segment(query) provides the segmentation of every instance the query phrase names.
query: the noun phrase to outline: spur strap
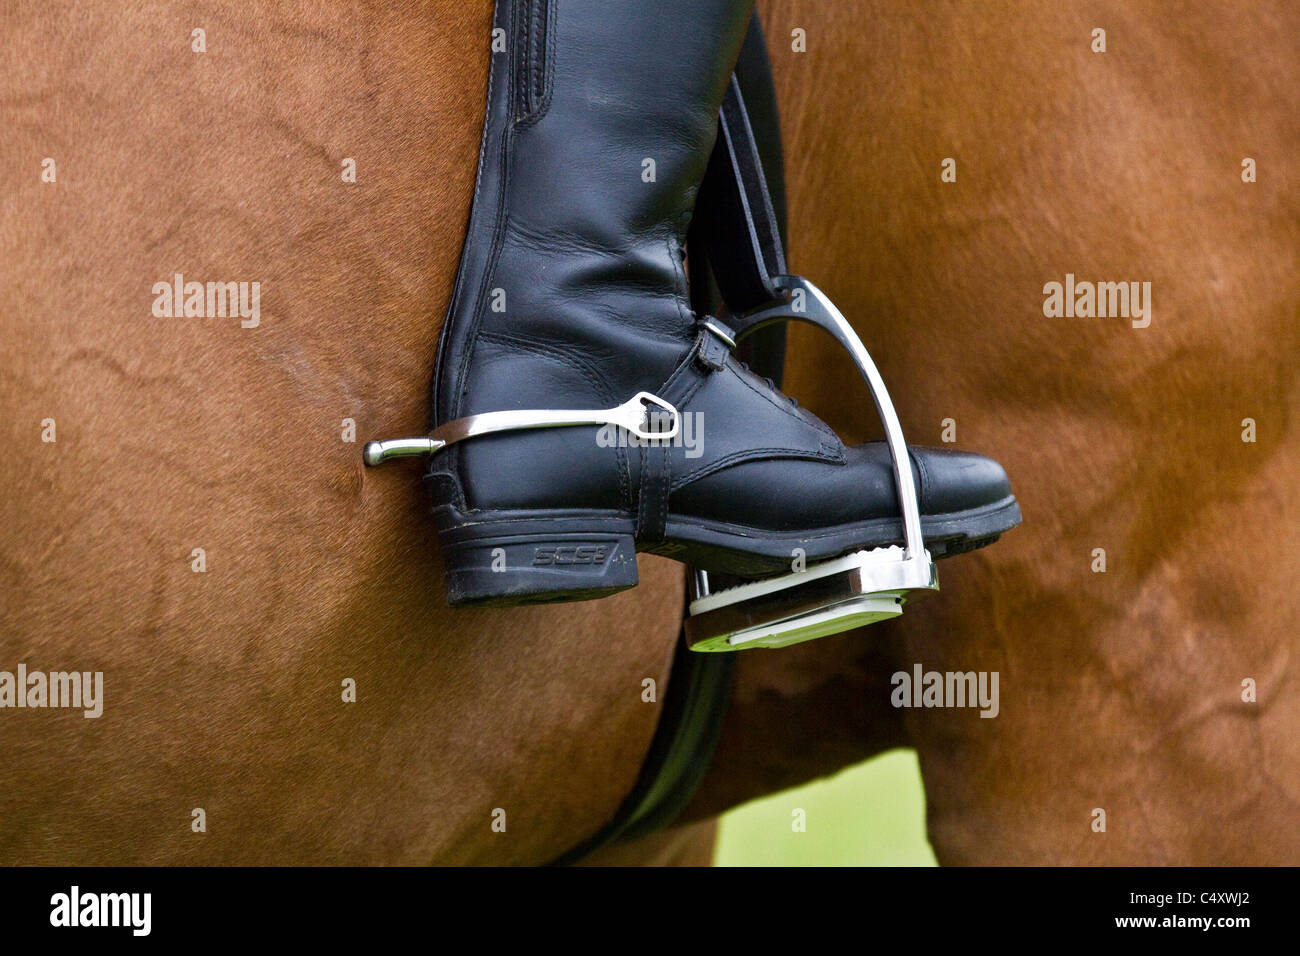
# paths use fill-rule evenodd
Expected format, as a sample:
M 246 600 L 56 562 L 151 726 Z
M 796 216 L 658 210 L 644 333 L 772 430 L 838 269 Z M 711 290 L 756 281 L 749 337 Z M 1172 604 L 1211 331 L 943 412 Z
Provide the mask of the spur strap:
M 659 390 L 662 400 L 679 408 L 686 407 L 708 376 L 724 368 L 728 356 L 736 344 L 730 329 L 711 315 L 698 320 L 696 343 L 687 356 Z M 636 542 L 653 546 L 664 540 L 668 510 L 668 500 L 671 483 L 671 467 L 670 442 L 645 443 L 641 449 L 640 483 L 637 491 Z

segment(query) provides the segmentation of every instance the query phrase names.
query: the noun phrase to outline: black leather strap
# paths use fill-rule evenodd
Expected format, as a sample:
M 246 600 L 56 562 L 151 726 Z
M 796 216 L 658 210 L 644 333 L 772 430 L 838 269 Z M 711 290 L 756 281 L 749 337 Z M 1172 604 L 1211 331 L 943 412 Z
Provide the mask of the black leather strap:
M 735 332 L 712 316 L 707 316 L 700 321 L 701 331 L 697 344 L 696 360 L 706 371 L 718 371 L 724 368 L 727 358 L 735 344 Z
M 697 339 L 691 351 L 656 394 L 679 410 L 679 414 L 689 414 L 690 400 L 707 376 L 723 368 L 735 340 L 728 341 L 730 330 L 715 318 L 707 315 L 697 323 Z M 637 521 L 635 536 L 638 543 L 651 545 L 664 541 L 671 477 L 669 442 L 651 442 L 642 446 Z
M 781 231 L 738 78 L 733 75 L 723 101 L 718 139 L 697 202 L 697 237 L 705 243 L 722 298 L 733 314 L 750 310 L 775 300 L 778 294 L 770 278 L 787 272 Z

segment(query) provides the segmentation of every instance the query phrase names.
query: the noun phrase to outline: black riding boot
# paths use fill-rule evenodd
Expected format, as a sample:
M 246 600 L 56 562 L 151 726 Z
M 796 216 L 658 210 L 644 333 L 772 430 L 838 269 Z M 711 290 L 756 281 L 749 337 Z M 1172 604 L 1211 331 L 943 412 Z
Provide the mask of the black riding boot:
M 718 127 L 718 111 L 752 11 L 752 0 L 498 0 L 495 25 L 505 32 L 505 50 L 493 53 L 482 152 L 469 229 L 440 347 L 434 393 L 435 425 L 513 410 L 528 410 L 518 422 L 490 416 L 455 426 L 470 437 L 434 454 L 426 481 L 439 531 L 450 603 L 521 603 L 598 597 L 636 584 L 636 550 L 665 554 L 707 570 L 757 577 L 790 569 L 793 560 L 814 561 L 902 540 L 890 455 L 882 442 L 848 449 L 828 427 L 731 357 L 725 326 L 691 312 L 682 246 Z M 985 544 L 1020 520 L 1004 471 L 992 460 L 969 454 L 912 448 L 926 546 L 937 556 Z M 651 421 L 640 409 L 674 408 L 657 421 L 660 434 L 675 426 L 671 440 L 637 438 L 638 428 L 528 420 L 539 410 L 610 410 L 627 405 L 608 421 Z

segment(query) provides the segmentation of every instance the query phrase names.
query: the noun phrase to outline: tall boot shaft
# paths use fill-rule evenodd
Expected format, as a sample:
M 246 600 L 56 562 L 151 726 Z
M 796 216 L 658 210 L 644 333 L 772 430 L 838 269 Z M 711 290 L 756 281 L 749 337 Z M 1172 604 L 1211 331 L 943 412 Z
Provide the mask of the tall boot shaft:
M 753 0 L 498 0 L 495 25 L 506 37 L 506 50 L 493 53 L 483 148 L 470 227 L 440 349 L 434 405 L 436 422 L 530 401 L 545 406 L 553 382 L 545 369 L 529 368 L 533 387 L 502 365 L 508 351 L 535 346 L 555 356 L 551 365 L 583 364 L 589 401 L 660 384 L 692 343 L 692 323 L 683 268 L 682 245 L 717 130 L 719 108 L 752 12 Z
M 667 223 L 681 236 L 689 220 L 716 133 L 720 105 L 752 12 L 751 0 L 533 0 L 515 5 L 538 10 L 528 49 L 546 48 L 543 61 L 514 71 L 515 87 L 525 86 L 535 95 L 517 100 L 513 148 L 517 157 L 507 198 L 509 216 L 520 233 L 574 239 L 616 250 L 647 234 L 658 235 Z M 538 25 L 545 18 L 547 37 L 537 37 Z M 533 108 L 520 112 L 525 98 Z

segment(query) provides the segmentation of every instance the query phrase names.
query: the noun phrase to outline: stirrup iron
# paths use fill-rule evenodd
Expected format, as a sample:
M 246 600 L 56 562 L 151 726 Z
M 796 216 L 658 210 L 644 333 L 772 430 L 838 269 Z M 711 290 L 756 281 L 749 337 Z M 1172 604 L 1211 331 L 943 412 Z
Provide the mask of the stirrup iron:
M 797 276 L 777 275 L 770 281 L 782 298 L 775 303 L 732 318 L 737 338 L 778 321 L 804 321 L 825 329 L 849 352 L 870 390 L 885 433 L 892 460 L 904 535 L 903 545 L 858 552 L 815 564 L 801 571 L 712 591 L 708 573 L 697 569 L 691 578 L 691 600 L 684 630 L 687 643 L 693 651 L 728 651 L 758 647 L 779 648 L 899 616 L 910 592 L 938 591 L 937 569 L 924 544 L 911 465 L 900 422 L 879 372 L 856 332 L 830 300 L 812 282 Z

